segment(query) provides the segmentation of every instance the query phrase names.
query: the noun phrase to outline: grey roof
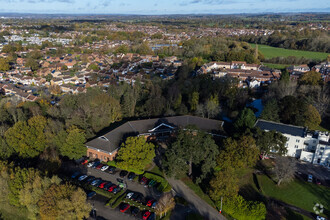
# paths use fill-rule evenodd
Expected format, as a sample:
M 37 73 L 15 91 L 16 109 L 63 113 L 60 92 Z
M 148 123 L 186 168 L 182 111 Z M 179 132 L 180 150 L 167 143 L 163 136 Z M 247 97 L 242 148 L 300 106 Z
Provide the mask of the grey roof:
M 87 142 L 85 146 L 97 149 L 107 152 L 112 152 L 116 150 L 120 145 L 123 140 L 130 136 L 135 136 L 140 134 L 151 133 L 150 130 L 154 128 L 163 123 L 174 128 L 174 129 L 186 127 L 188 125 L 194 125 L 198 128 L 204 131 L 215 134 L 219 133 L 222 129 L 223 123 L 222 121 L 209 119 L 193 116 L 175 116 L 171 117 L 167 117 L 151 119 L 131 121 L 127 122 L 122 125 L 99 137 Z
M 304 137 L 305 135 L 306 129 L 303 127 L 285 124 L 269 121 L 259 119 L 256 123 L 255 126 L 258 127 L 263 130 L 267 130 L 270 131 L 274 130 L 282 133 L 283 134 L 291 134 L 289 135 Z

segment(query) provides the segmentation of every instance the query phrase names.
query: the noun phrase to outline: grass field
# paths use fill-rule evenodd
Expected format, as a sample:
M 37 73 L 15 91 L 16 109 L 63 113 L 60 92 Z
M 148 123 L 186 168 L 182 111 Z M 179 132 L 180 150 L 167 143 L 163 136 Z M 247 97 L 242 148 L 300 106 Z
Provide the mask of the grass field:
M 297 57 L 303 57 L 311 59 L 317 59 L 324 60 L 326 59 L 328 54 L 326 53 L 319 52 L 305 51 L 288 49 L 280 48 L 273 47 L 265 45 L 258 45 L 258 50 L 261 51 L 265 58 L 282 57 L 294 56 Z M 254 48 L 255 48 L 255 44 L 249 44 Z
M 291 65 L 282 64 L 278 64 L 268 63 L 263 63 L 263 65 L 273 69 L 277 69 L 282 70 L 280 69 L 285 69 Z
M 284 184 L 278 187 L 271 179 L 264 175 L 258 175 L 258 181 L 264 195 L 278 199 L 282 201 L 312 212 L 313 212 L 313 208 L 316 203 L 322 203 L 326 209 L 325 212 L 329 214 L 330 200 L 329 201 L 330 195 L 330 190 L 328 187 L 316 185 L 316 184 L 305 182 L 299 180 L 295 180 L 289 183 Z

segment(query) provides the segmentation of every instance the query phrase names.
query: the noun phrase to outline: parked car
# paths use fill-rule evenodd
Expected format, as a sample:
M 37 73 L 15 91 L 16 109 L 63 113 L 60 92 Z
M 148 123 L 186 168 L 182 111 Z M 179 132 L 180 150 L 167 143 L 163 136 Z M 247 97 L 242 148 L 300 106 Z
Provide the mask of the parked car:
M 123 213 L 127 211 L 129 209 L 130 205 L 126 203 L 121 203 L 119 209 L 120 207 L 120 212 L 124 212 Z
M 119 175 L 122 179 L 123 178 L 129 173 L 127 171 L 123 170 L 122 170 Z
M 100 164 L 96 166 L 96 169 L 100 169 L 105 165 L 102 164 Z
M 117 189 L 117 185 L 114 184 L 110 186 L 108 190 L 110 192 L 112 192 L 116 187 Z
M 101 179 L 101 180 L 97 182 L 94 186 L 97 187 L 101 186 L 99 185 L 105 181 Z
M 320 179 L 316 179 L 315 182 L 316 184 L 321 185 L 321 183 Z
M 149 220 L 148 219 L 151 214 L 151 212 L 147 211 L 145 211 L 143 215 L 143 219 L 145 220 Z
M 95 168 L 100 165 L 100 161 L 95 161 L 92 167 L 93 168 Z
M 78 181 L 82 181 L 88 177 L 87 175 L 83 175 L 79 177 L 78 180 Z
M 79 176 L 80 172 L 76 172 L 72 174 L 71 178 L 73 179 Z
M 103 181 L 99 178 L 98 178 L 94 180 L 93 180 L 90 185 L 95 186 L 97 184 L 99 183 L 97 182 Z
M 116 172 L 116 168 L 112 166 L 111 166 L 105 171 L 107 172 L 111 174 L 117 173 Z
M 151 207 L 152 205 L 155 201 L 154 199 L 149 199 L 146 204 L 148 207 Z
M 111 192 L 115 194 L 116 194 L 122 190 L 122 188 L 121 187 L 117 187 Z
M 108 165 L 104 165 L 101 169 L 101 171 L 104 171 L 108 169 L 110 167 Z
M 127 199 L 131 199 L 134 194 L 134 192 L 129 192 L 126 196 Z
M 89 176 L 86 180 L 85 178 L 85 183 L 89 184 L 90 183 L 96 179 L 94 176 Z
M 88 159 L 84 159 L 81 163 L 82 165 L 86 165 L 89 161 Z
M 87 167 L 92 167 L 93 166 L 95 162 L 89 162 L 87 165 Z
M 137 216 L 140 211 L 139 208 L 135 207 L 131 207 L 131 213 L 133 216 Z
M 318 217 L 317 215 L 316 220 L 326 220 L 326 218 L 319 216 Z
M 157 204 L 157 201 L 154 201 L 151 206 L 151 208 L 155 209 Z
M 149 180 L 145 177 L 142 177 L 140 181 L 140 184 L 145 185 L 147 184 Z
M 89 199 L 93 198 L 96 194 L 96 192 L 95 191 L 91 191 L 87 193 L 87 198 Z
M 148 184 L 149 187 L 153 187 L 157 182 L 154 180 L 150 180 Z
M 106 184 L 105 184 L 103 188 L 103 189 L 108 191 L 109 189 L 113 184 L 110 182 Z
M 313 175 L 309 174 L 308 176 L 308 180 L 306 181 L 310 182 L 313 182 Z
M 103 182 L 99 185 L 99 188 L 104 188 L 105 185 L 109 183 L 110 182 L 105 181 Z
M 130 172 L 127 177 L 127 179 L 132 181 L 136 176 L 137 175 L 133 172 Z

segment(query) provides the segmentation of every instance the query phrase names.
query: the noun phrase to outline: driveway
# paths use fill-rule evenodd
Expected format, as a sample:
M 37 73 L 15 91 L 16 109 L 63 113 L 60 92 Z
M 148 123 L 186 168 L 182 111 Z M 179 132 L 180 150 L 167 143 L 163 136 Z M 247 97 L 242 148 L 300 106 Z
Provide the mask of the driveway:
M 102 217 L 105 219 L 110 220 L 114 219 L 127 220 L 135 220 L 138 219 L 134 217 L 127 213 L 121 213 L 118 209 L 111 209 L 110 207 L 106 206 L 105 205 L 108 199 L 108 198 L 105 197 L 97 194 L 96 196 L 91 199 L 88 200 L 88 201 L 96 212 L 96 216 L 98 217 Z M 95 218 L 91 217 L 88 219 L 93 220 L 97 218 Z
M 297 170 L 298 175 L 302 180 L 307 181 L 307 178 L 308 174 L 312 174 L 315 181 L 315 177 L 316 178 L 320 180 L 322 185 L 330 187 L 330 170 L 322 166 L 309 163 L 305 162 L 302 162 L 298 161 L 297 164 Z
M 208 204 L 198 196 L 188 187 L 182 182 L 182 181 L 171 178 L 167 179 L 172 186 L 172 187 L 176 194 L 182 197 L 188 202 L 191 204 L 190 210 L 195 210 L 201 215 L 207 219 L 210 220 L 225 220 L 226 218 L 222 215 L 215 209 Z

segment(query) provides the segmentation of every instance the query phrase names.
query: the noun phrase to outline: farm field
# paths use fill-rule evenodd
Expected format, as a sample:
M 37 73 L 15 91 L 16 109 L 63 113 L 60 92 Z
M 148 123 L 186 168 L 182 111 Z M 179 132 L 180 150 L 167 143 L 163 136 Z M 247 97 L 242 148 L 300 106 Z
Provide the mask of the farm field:
M 281 57 L 295 56 L 296 57 L 303 57 L 311 59 L 318 59 L 322 60 L 326 59 L 328 54 L 326 53 L 319 52 L 305 51 L 288 49 L 273 47 L 266 45 L 258 45 L 258 48 L 266 58 Z M 249 44 L 254 48 L 255 48 L 255 44 Z

